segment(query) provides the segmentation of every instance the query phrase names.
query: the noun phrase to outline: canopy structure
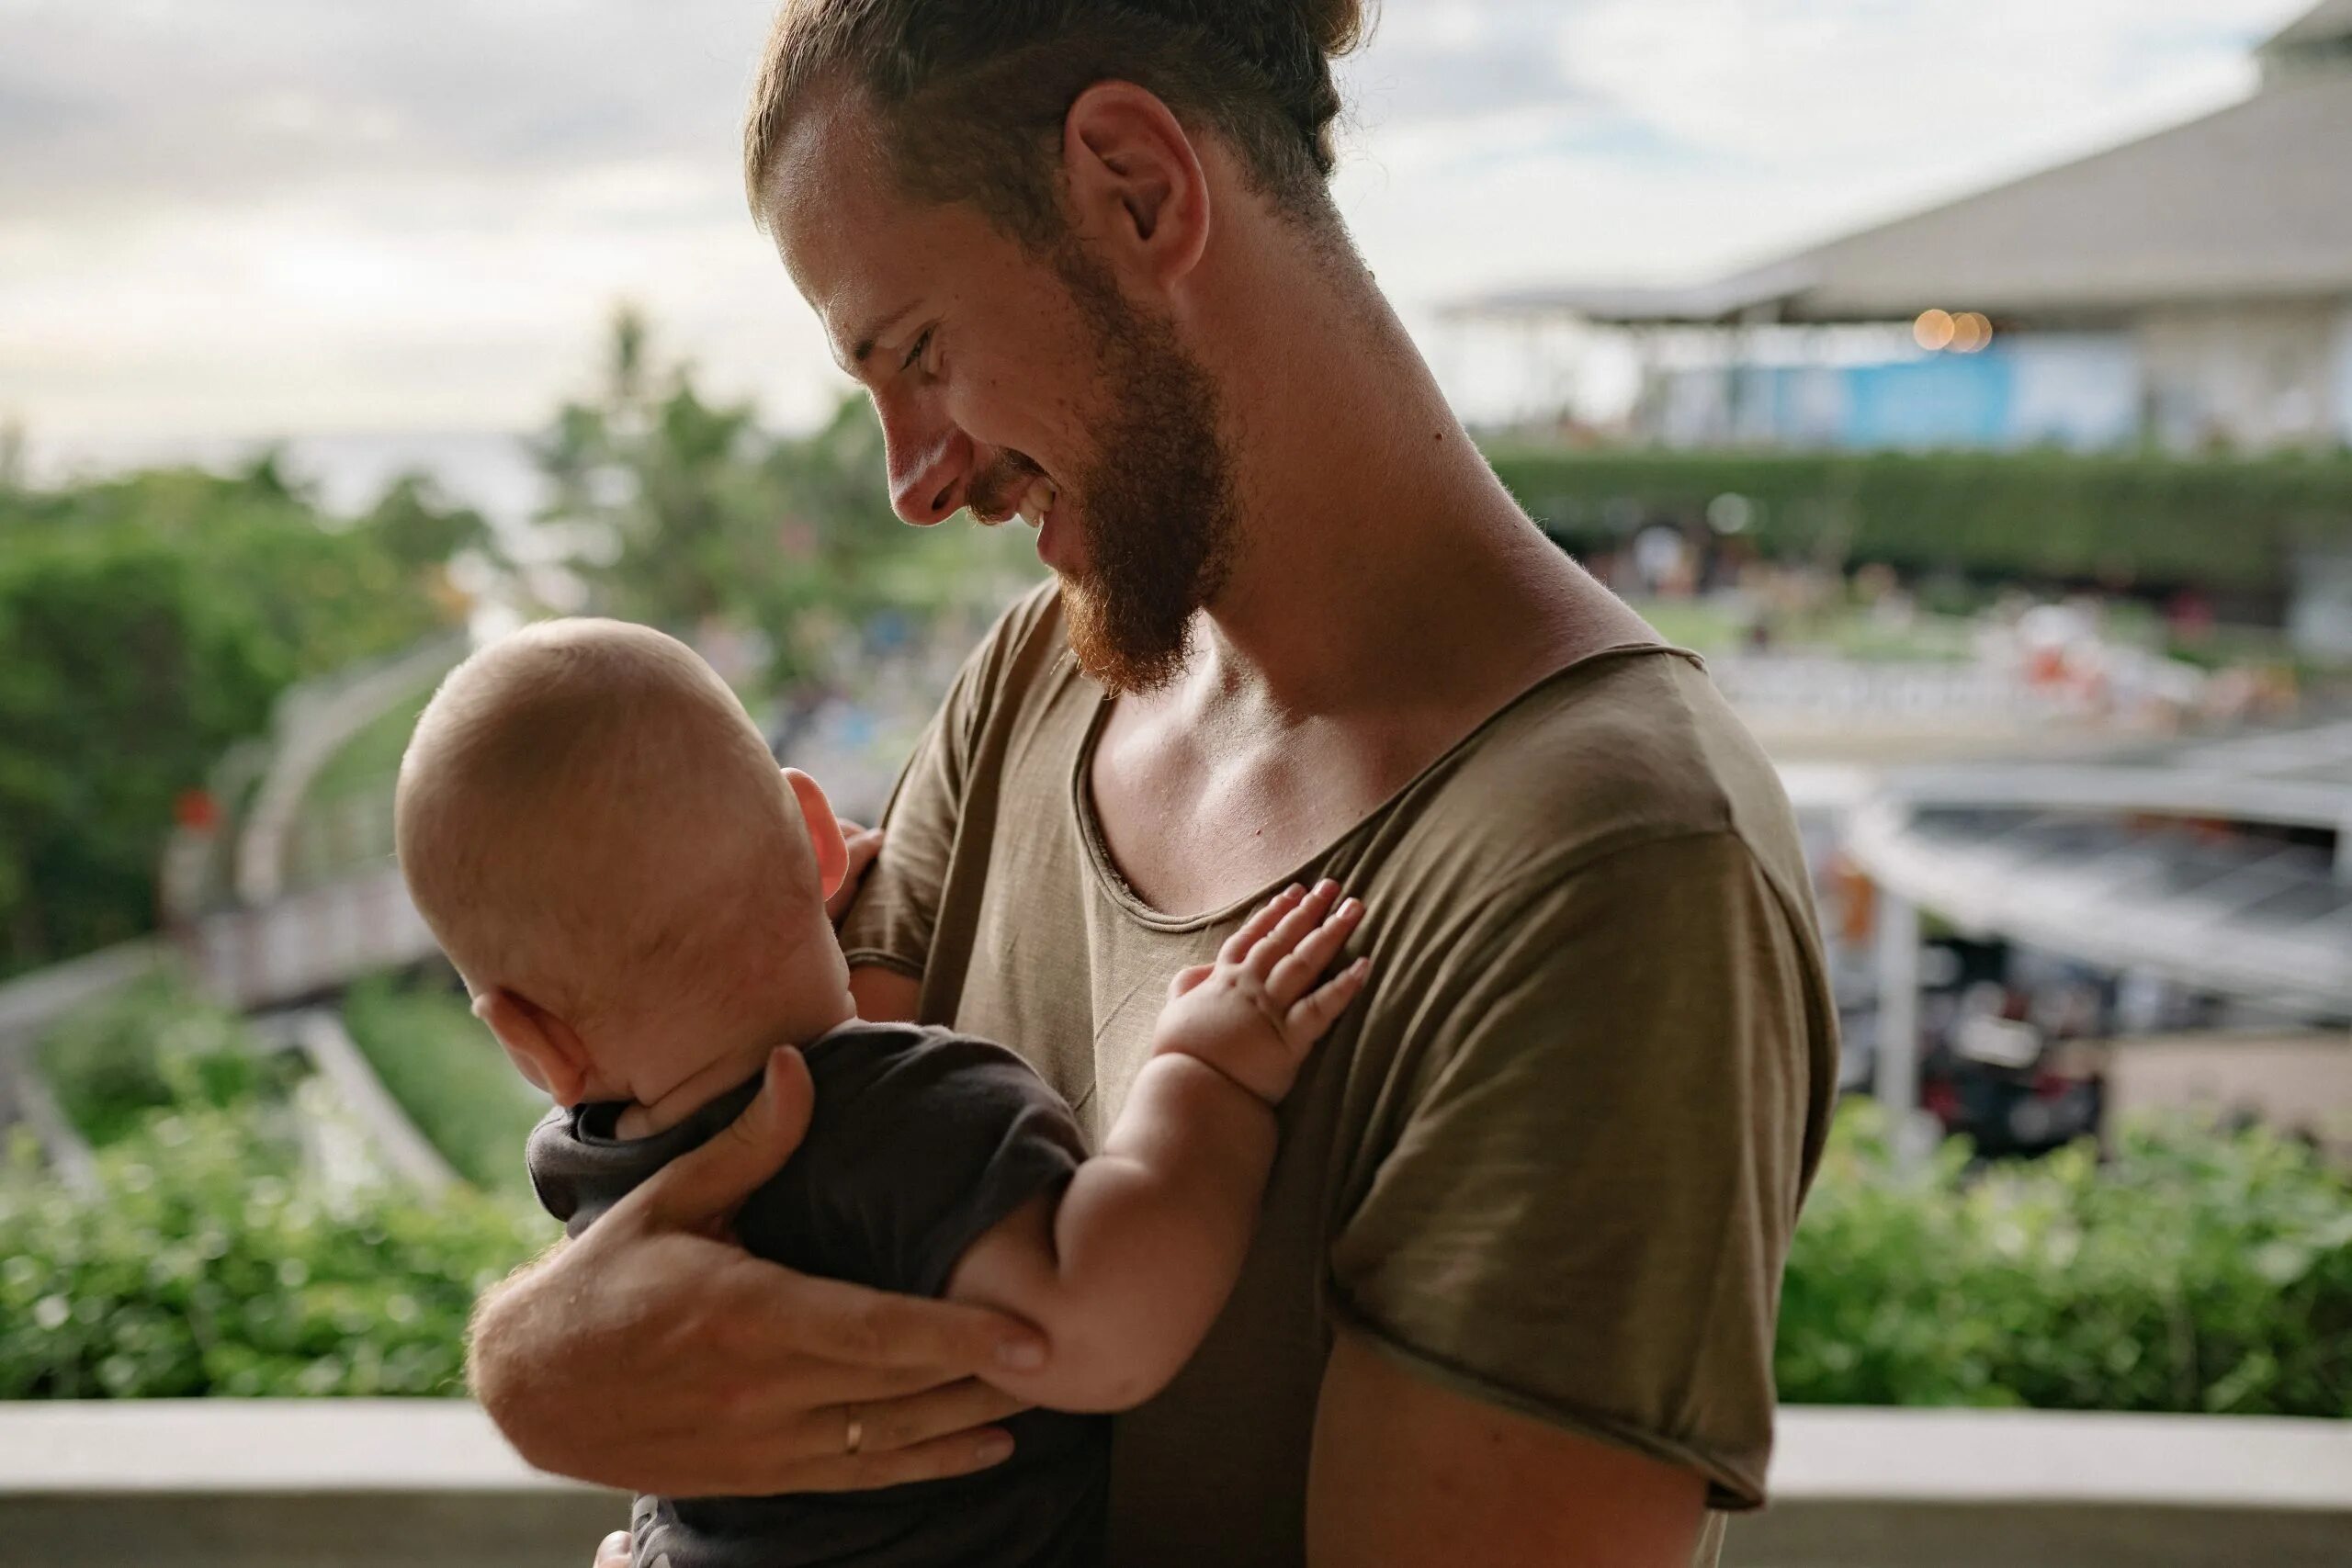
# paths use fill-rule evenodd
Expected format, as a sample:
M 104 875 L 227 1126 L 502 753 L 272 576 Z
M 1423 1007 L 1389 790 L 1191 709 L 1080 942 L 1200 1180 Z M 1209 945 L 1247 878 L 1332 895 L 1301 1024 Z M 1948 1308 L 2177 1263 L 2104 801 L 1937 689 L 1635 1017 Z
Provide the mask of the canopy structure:
M 1981 311 L 2000 319 L 2095 320 L 2169 305 L 2341 298 L 2352 287 L 2352 0 L 2328 0 L 2259 47 L 2263 85 L 2249 99 L 2175 129 L 1696 287 L 1660 288 L 1554 288 L 1500 293 L 1458 302 L 1452 314 L 1488 319 L 1560 315 L 1625 325 L 1907 320 L 1930 308 Z
M 2352 721 L 2211 744 L 2116 765 L 1975 764 L 1898 773 L 1854 817 L 1848 849 L 1886 893 L 1975 935 L 2004 938 L 2105 968 L 2151 972 L 2183 985 L 2318 1017 L 2352 1017 Z

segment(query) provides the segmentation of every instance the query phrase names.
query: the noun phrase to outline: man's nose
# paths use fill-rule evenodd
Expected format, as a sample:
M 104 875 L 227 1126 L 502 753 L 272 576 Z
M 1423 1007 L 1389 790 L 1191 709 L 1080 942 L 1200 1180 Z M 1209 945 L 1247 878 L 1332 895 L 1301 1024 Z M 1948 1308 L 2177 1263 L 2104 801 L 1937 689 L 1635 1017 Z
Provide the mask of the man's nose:
M 886 430 L 893 509 L 906 523 L 926 527 L 943 521 L 965 505 L 974 454 L 971 441 L 960 429 L 951 424 L 934 431 L 917 433 Z

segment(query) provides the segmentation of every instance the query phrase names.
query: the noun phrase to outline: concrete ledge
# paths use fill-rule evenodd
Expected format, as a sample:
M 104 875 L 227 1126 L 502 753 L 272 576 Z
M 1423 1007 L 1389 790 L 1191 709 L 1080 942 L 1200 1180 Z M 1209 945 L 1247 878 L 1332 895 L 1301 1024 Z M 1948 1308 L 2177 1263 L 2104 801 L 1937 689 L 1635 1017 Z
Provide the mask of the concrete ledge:
M 0 1404 L 0 1563 L 62 1568 L 584 1568 L 596 1540 L 627 1521 L 623 1498 L 532 1472 L 510 1452 L 479 1410 L 463 1401 L 207 1401 Z M 2224 1562 L 2293 1568 L 2352 1562 L 2352 1422 L 2043 1413 L 1792 1408 L 1783 1413 L 1771 1508 L 1733 1520 L 1724 1560 L 1736 1568 L 1965 1568 L 2018 1562 L 2034 1568 L 2177 1568 Z
M 2241 1508 L 2352 1513 L 2352 1421 L 1962 1409 L 1906 1410 L 1789 1407 L 1781 1412 L 1781 1436 L 1770 1483 L 1775 1498 L 1792 1504 L 1886 1499 L 1951 1505 L 2004 1504 Z
M 476 1404 L 457 1399 L 316 1400 L 199 1399 L 0 1403 L 0 1498 L 12 1513 L 19 1496 L 131 1496 L 152 1494 L 235 1495 L 538 1494 L 590 1490 L 534 1470 L 513 1452 Z
M 2257 1562 L 2267 1568 L 2321 1568 L 2352 1562 L 2352 1421 L 2012 1411 L 1784 1409 L 1768 1509 L 1732 1521 L 1723 1561 L 1731 1568 L 2208 1568 Z

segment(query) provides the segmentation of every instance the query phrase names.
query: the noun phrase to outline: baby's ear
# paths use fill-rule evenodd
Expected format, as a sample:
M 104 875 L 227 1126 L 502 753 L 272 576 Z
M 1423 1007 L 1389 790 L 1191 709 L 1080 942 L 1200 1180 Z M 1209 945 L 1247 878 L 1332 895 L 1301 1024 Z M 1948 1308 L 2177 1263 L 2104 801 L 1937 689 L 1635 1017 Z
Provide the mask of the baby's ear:
M 519 995 L 503 988 L 485 991 L 476 997 L 472 1010 L 493 1032 L 518 1071 L 559 1104 L 571 1107 L 585 1098 L 590 1066 L 584 1046 L 567 1024 Z
M 816 860 L 822 897 L 829 897 L 838 889 L 847 874 L 847 851 L 842 829 L 820 786 L 811 776 L 796 768 L 786 767 L 782 773 L 806 822 Z

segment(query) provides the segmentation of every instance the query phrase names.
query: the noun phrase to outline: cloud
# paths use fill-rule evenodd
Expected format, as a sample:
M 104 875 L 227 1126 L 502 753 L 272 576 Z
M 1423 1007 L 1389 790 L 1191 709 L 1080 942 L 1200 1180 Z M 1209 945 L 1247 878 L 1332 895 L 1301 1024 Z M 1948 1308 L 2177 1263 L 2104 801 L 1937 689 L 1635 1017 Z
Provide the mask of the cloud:
M 356 201 L 379 186 L 518 177 L 616 159 L 677 158 L 729 164 L 752 57 L 769 9 L 765 0 L 664 0 L 661 6 L 547 0 L 403 0 L 402 5 L 322 5 L 301 0 L 0 0 L 0 57 L 15 62 L 0 82 L 0 209 L 86 214 L 129 204 L 201 207 L 323 187 L 345 190 Z
M 759 395 L 776 417 L 806 417 L 843 387 L 810 320 L 743 211 L 736 173 L 739 114 L 774 0 L 0 0 L 0 407 L 48 431 L 217 431 L 534 423 L 593 364 L 600 321 L 616 296 L 637 297 L 722 392 Z M 1370 46 L 1341 67 L 1350 109 L 1338 192 L 1365 253 L 1415 324 L 1439 299 L 1549 277 L 1651 279 L 1702 276 L 2186 117 L 2247 89 L 2247 46 L 2301 9 L 2297 0 L 1389 0 Z

